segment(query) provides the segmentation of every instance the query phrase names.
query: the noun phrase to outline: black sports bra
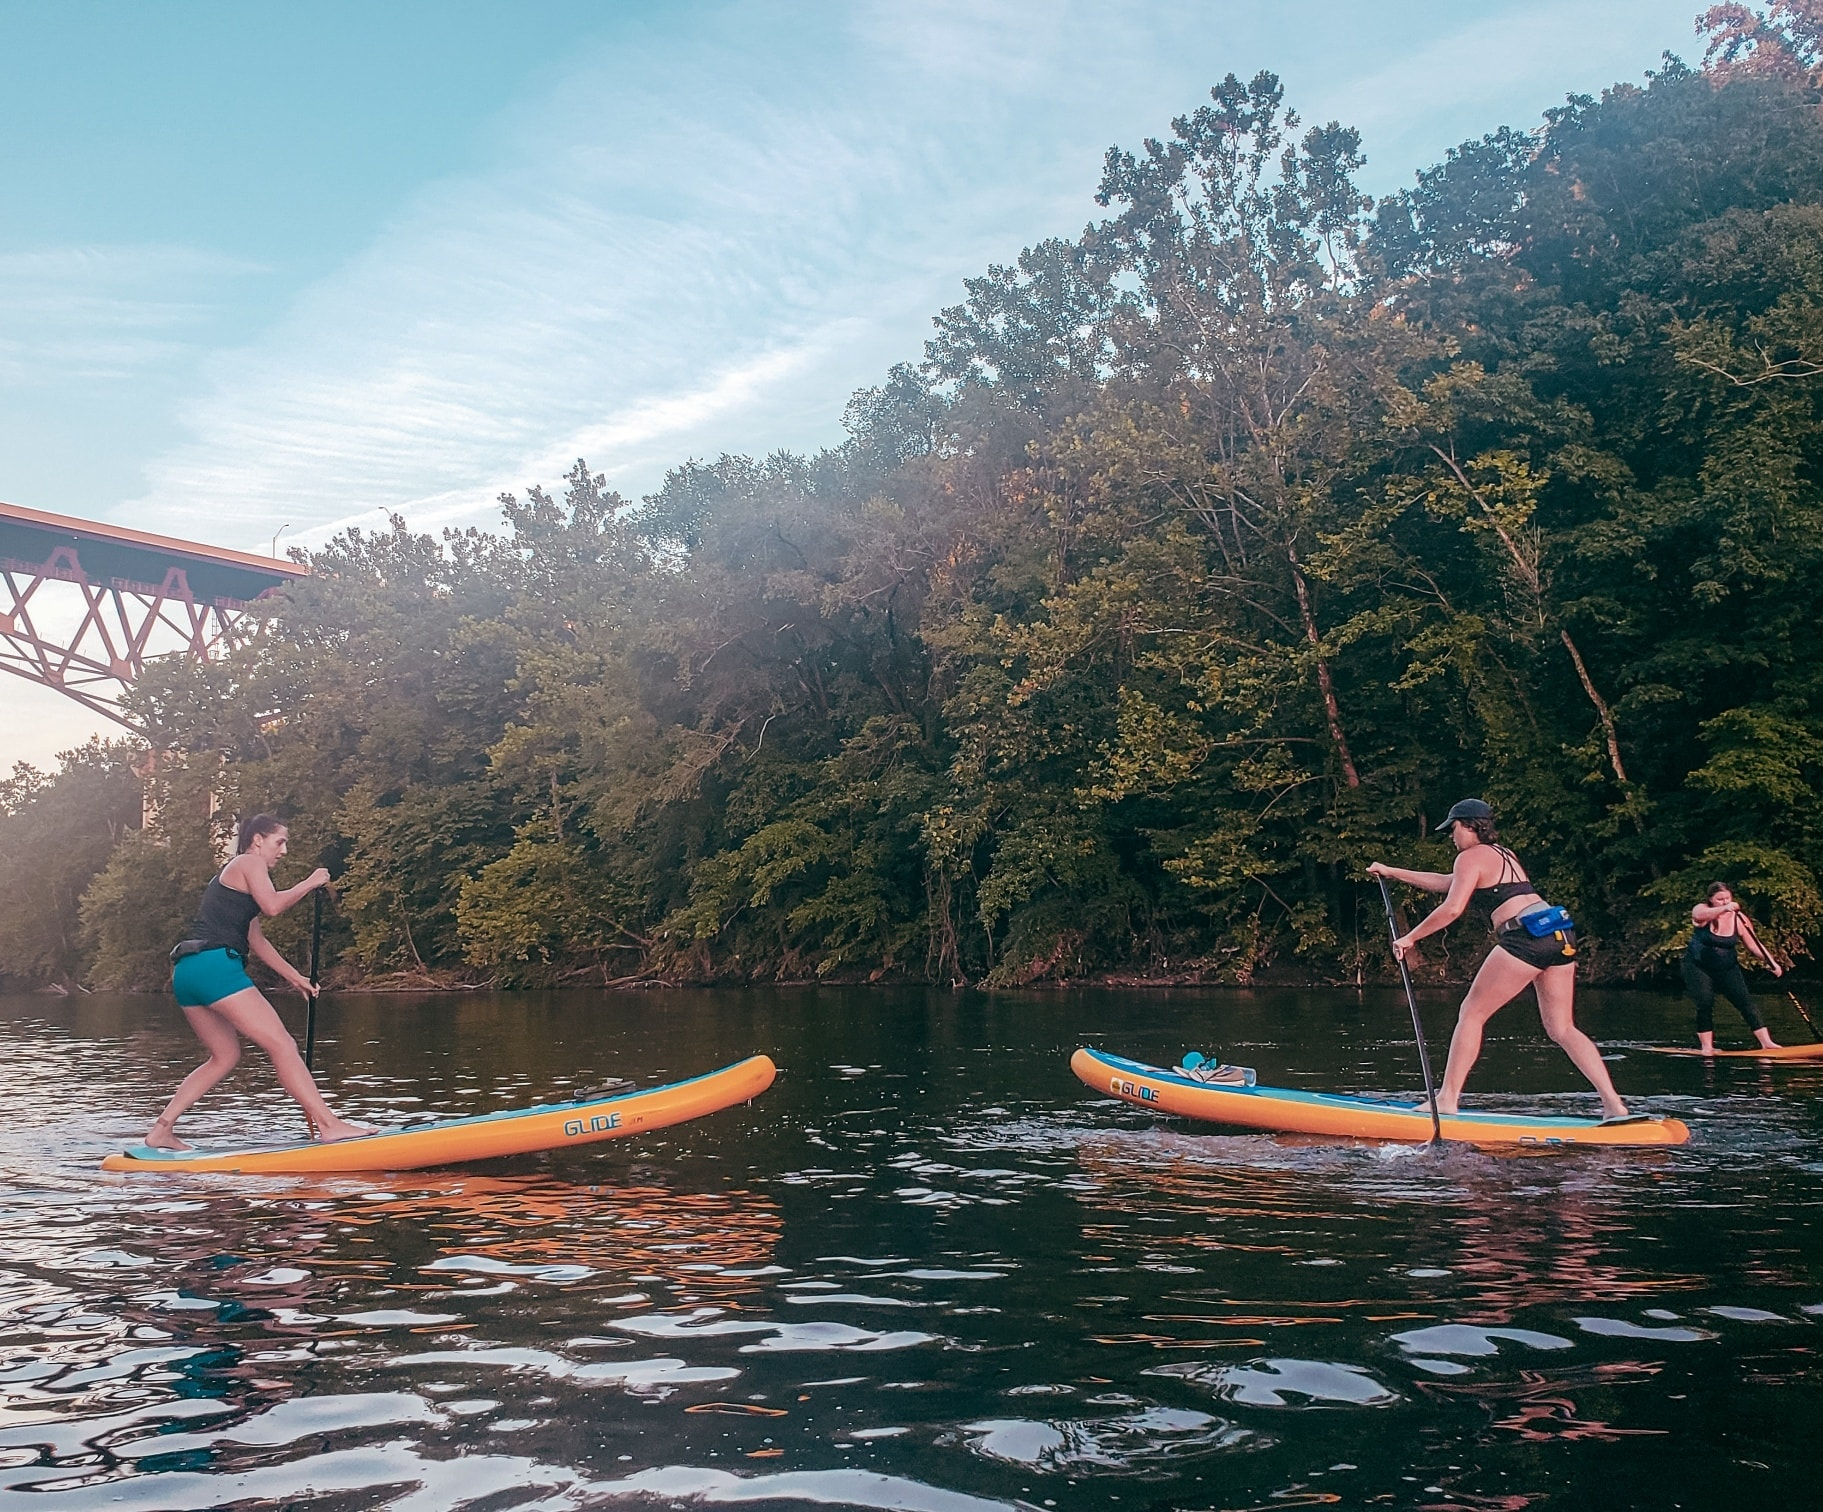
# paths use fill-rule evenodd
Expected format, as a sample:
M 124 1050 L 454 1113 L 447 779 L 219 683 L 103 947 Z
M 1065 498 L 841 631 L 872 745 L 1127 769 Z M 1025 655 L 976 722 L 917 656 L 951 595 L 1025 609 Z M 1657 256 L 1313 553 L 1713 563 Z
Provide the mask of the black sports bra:
M 1525 877 L 1515 855 L 1504 846 L 1495 846 L 1502 859 L 1500 878 L 1496 883 L 1476 888 L 1472 894 L 1472 901 L 1478 906 L 1487 908 L 1491 914 L 1507 902 L 1519 897 L 1536 894 L 1536 886 L 1529 878 Z M 1512 880 L 1507 877 L 1509 870 L 1517 874 Z

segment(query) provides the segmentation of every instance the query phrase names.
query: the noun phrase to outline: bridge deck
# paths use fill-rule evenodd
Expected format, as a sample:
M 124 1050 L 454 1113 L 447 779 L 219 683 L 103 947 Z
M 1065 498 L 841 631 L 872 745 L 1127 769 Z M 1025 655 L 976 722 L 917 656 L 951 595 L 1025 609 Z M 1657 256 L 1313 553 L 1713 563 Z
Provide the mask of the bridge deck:
M 90 584 L 155 595 L 165 589 L 171 568 L 182 568 L 195 602 L 238 608 L 276 587 L 308 575 L 309 568 L 296 563 L 88 521 L 0 502 L 0 568 L 71 580 L 70 569 L 52 561 L 60 547 L 72 550 Z

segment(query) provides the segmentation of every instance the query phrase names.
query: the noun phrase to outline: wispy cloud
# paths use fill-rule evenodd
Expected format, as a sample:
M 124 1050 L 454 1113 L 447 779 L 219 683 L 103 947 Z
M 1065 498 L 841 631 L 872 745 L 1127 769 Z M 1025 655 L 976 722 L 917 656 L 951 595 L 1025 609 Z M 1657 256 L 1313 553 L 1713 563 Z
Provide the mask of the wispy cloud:
M 201 249 L 173 246 L 102 245 L 49 248 L 0 254 L 0 383 L 115 380 L 162 361 L 197 339 L 198 330 L 211 317 L 224 282 L 260 274 L 258 266 Z
M 1614 0 L 1622 21 L 1599 22 L 1563 0 L 1463 18 L 1449 6 L 1408 5 L 1430 41 L 1414 50 L 1398 35 L 1398 20 L 1338 5 L 1322 38 L 1285 35 L 1284 7 L 1237 3 L 1121 7 L 1034 0 L 821 9 L 735 3 L 579 59 L 551 92 L 502 114 L 498 148 L 484 169 L 425 188 L 360 256 L 310 288 L 259 342 L 214 360 L 205 392 L 183 414 L 191 439 L 151 464 L 148 492 L 118 515 L 245 546 L 286 522 L 306 542 L 383 507 L 420 523 L 491 521 L 500 490 L 553 479 L 581 455 L 629 494 L 653 487 L 668 464 L 721 451 L 815 446 L 835 439 L 846 394 L 919 351 L 930 313 L 959 294 L 959 279 L 1047 234 L 1072 233 L 1096 212 L 1090 198 L 1102 149 L 1161 129 L 1231 66 L 1245 72 L 1280 51 L 1309 117 L 1339 115 L 1408 142 L 1423 111 L 1478 110 L 1549 75 L 1567 30 L 1618 56 L 1666 0 Z
M 1395 58 L 1346 83 L 1325 101 L 1325 113 L 1361 128 L 1382 158 L 1408 156 L 1412 147 L 1437 151 L 1436 132 L 1440 120 L 1456 126 L 1448 135 L 1481 135 L 1501 125 L 1530 126 L 1537 120 L 1500 113 L 1503 102 L 1519 99 L 1552 106 L 1572 92 L 1595 92 L 1620 79 L 1638 83 L 1640 69 L 1656 64 L 1659 50 L 1684 46 L 1693 33 L 1693 0 L 1528 0 L 1423 37 Z
M 482 495 L 490 506 L 501 493 L 519 491 L 527 480 L 545 483 L 567 472 L 577 458 L 621 458 L 623 470 L 653 472 L 675 458 L 675 451 L 658 449 L 676 437 L 696 432 L 729 413 L 753 402 L 770 386 L 788 382 L 829 343 L 811 342 L 796 349 L 766 354 L 742 367 L 720 374 L 698 390 L 636 403 L 613 419 L 572 433 L 539 456 L 488 479 L 442 493 L 413 499 L 402 508 L 408 508 L 412 524 L 420 530 L 473 522 Z M 317 544 L 350 527 L 372 528 L 374 509 L 316 524 L 288 539 L 305 544 Z
M 967 179 L 970 111 L 963 91 L 944 105 L 945 131 L 915 120 L 904 63 L 857 44 L 826 54 L 816 78 L 790 80 L 764 57 L 721 49 L 708 61 L 689 44 L 668 53 L 587 59 L 489 171 L 429 189 L 358 260 L 312 289 L 269 337 L 214 364 L 210 390 L 185 416 L 195 439 L 154 464 L 150 494 L 127 511 L 177 529 L 265 537 L 279 521 L 328 523 L 382 506 L 440 518 L 489 517 L 499 488 L 551 476 L 580 454 L 635 490 L 657 481 L 656 442 L 668 443 L 665 462 L 726 445 L 809 444 L 832 437 L 845 394 L 896 356 L 915 354 L 924 316 L 960 273 L 1018 246 L 1018 205 Z M 817 385 L 819 423 L 804 425 L 802 384 Z

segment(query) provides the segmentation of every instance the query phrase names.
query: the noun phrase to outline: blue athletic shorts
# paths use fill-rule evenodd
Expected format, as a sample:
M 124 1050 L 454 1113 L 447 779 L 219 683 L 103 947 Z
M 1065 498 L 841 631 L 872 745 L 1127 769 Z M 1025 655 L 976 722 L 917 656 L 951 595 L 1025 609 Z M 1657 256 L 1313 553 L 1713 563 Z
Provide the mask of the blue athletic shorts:
M 225 948 L 216 948 L 185 956 L 176 963 L 173 973 L 173 985 L 179 1007 L 208 1006 L 254 985 L 246 972 L 241 957 Z

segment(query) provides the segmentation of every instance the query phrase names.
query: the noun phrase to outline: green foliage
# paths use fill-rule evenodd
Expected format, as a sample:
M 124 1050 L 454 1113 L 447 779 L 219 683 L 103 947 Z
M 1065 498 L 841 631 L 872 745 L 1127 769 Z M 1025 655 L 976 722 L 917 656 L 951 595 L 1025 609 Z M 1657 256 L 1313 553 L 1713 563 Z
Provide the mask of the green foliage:
M 218 764 L 206 758 L 186 760 L 170 755 L 156 764 L 145 781 L 153 816 L 146 828 L 125 834 L 81 899 L 81 923 L 89 951 L 88 980 L 97 988 L 123 990 L 156 990 L 169 982 L 171 946 L 185 937 L 200 895 L 230 847 L 227 825 L 211 815 L 211 796 L 221 778 Z
M 83 970 L 79 905 L 84 890 L 140 816 L 140 783 L 131 766 L 135 748 L 126 741 L 104 741 L 97 737 L 80 747 L 59 754 L 59 771 L 47 775 L 21 762 L 0 786 L 0 983 L 13 989 L 74 983 Z
M 690 461 L 635 508 L 579 462 L 560 493 L 503 497 L 504 534 L 347 533 L 224 663 L 158 668 L 136 694 L 174 775 L 292 819 L 294 861 L 329 864 L 344 881 L 337 937 L 357 971 L 476 972 L 503 983 L 907 976 L 1005 985 L 1137 967 L 1251 980 L 1275 967 L 1349 980 L 1385 961 L 1377 898 L 1359 879 L 1372 857 L 1441 864 L 1429 827 L 1455 797 L 1484 793 L 1551 896 L 1576 908 L 1599 971 L 1629 973 L 1671 948 L 1700 882 L 1729 879 L 1794 951 L 1823 933 L 1823 686 L 1823 133 L 1808 36 L 1778 7 L 1763 44 L 1725 19 L 1711 73 L 1681 66 L 1464 146 L 1377 208 L 1359 194 L 1360 139 L 1339 122 L 1305 128 L 1270 75 L 1224 81 L 1163 140 L 1108 153 L 1098 196 L 1106 218 L 967 282 L 925 352 L 848 405 L 848 442 L 820 455 Z M 116 850 L 83 904 L 97 981 L 142 981 L 209 853 L 192 795 Z

